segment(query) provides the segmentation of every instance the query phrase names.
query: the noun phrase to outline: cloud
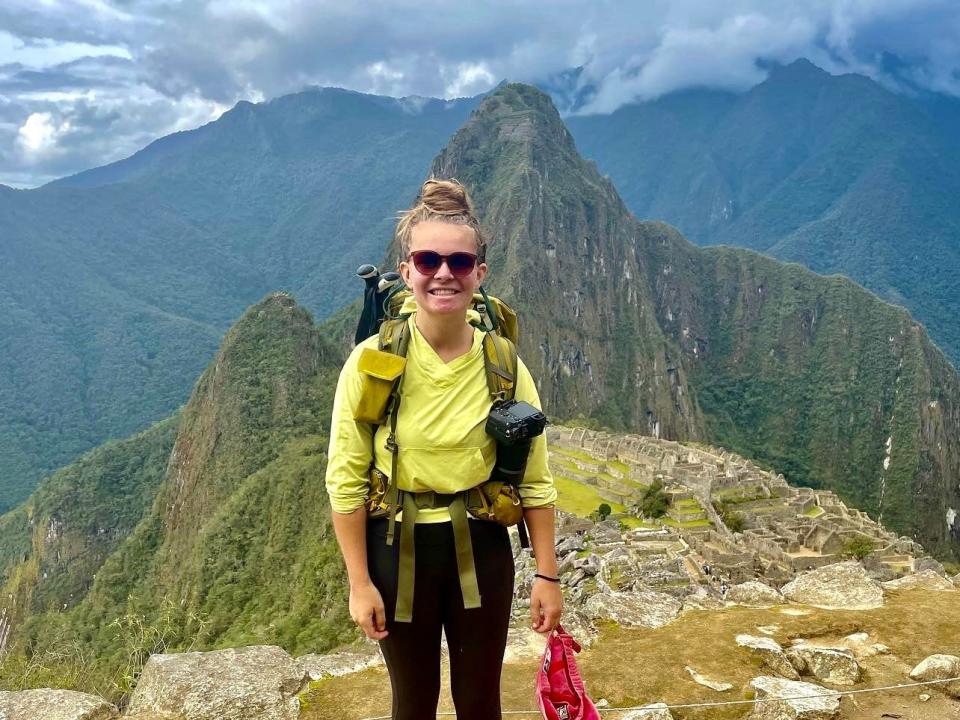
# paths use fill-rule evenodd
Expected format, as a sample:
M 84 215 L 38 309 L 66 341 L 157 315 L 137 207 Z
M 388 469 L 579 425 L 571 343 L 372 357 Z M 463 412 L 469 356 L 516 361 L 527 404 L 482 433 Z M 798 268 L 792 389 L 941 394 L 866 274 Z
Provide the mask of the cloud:
M 486 91 L 503 79 L 537 82 L 579 66 L 581 71 L 566 78 L 590 94 L 583 112 L 610 112 L 622 104 L 696 86 L 744 90 L 763 80 L 770 64 L 806 57 L 832 73 L 861 72 L 902 92 L 923 88 L 960 96 L 960 4 L 952 0 L 654 0 L 489 0 L 483 3 L 425 4 L 420 0 L 370 0 L 364 4 L 309 0 L 3 0 L 0 11 L 0 182 L 72 172 L 127 156 L 157 136 L 209 120 L 240 99 L 259 101 L 320 84 L 390 95 L 461 96 Z M 29 153 L 21 131 L 32 117 L 30 136 L 38 149 Z

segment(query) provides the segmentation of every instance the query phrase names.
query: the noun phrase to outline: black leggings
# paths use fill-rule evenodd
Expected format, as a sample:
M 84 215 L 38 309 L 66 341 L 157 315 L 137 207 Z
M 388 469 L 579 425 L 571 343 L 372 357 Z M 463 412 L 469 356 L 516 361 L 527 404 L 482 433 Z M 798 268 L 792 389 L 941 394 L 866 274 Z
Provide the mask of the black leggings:
M 399 554 L 399 531 L 392 547 L 385 544 L 387 520 L 376 520 L 369 522 L 367 539 L 369 572 L 385 603 L 388 635 L 380 644 L 392 684 L 392 719 L 397 720 L 435 720 L 440 692 L 440 649 L 441 627 L 445 632 L 450 653 L 451 690 L 458 720 L 497 720 L 501 719 L 500 696 L 500 676 L 512 601 L 514 573 L 512 550 L 506 528 L 495 523 L 470 519 L 469 523 L 481 598 L 481 608 L 464 610 L 451 523 L 417 524 L 414 538 L 416 551 L 413 620 L 410 624 L 394 622 Z M 408 531 L 406 524 L 400 532 Z

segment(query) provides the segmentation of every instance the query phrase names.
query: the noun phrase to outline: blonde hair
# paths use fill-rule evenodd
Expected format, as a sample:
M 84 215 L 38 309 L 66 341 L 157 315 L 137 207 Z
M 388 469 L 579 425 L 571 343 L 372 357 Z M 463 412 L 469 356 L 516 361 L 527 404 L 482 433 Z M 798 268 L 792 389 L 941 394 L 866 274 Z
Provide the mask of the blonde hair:
M 477 243 L 477 255 L 480 262 L 485 260 L 486 243 L 467 190 L 460 182 L 454 179 L 442 180 L 432 178 L 423 183 L 416 203 L 408 210 L 400 214 L 394 236 L 399 243 L 402 259 L 409 256 L 413 228 L 421 222 L 436 221 L 468 226 L 474 230 Z

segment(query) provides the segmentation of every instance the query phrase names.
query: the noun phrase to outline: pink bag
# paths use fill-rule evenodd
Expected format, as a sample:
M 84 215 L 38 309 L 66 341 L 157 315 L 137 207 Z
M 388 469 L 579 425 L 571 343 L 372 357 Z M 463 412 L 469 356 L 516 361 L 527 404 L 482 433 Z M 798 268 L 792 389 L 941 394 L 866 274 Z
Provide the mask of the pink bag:
M 587 695 L 575 659 L 575 653 L 579 653 L 582 647 L 558 624 L 547 641 L 541 666 L 537 675 L 537 701 L 544 720 L 600 720 L 600 715 L 592 702 Z

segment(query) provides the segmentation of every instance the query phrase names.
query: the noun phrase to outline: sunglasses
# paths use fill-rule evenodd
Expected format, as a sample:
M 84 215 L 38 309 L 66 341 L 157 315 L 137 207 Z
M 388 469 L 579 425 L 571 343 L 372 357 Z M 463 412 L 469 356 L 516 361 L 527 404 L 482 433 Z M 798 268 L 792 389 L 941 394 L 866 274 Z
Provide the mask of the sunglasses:
M 411 252 L 410 257 L 419 274 L 431 276 L 436 275 L 445 260 L 450 273 L 457 278 L 463 278 L 469 275 L 477 265 L 477 255 L 465 252 L 456 252 L 446 255 L 428 250 Z

